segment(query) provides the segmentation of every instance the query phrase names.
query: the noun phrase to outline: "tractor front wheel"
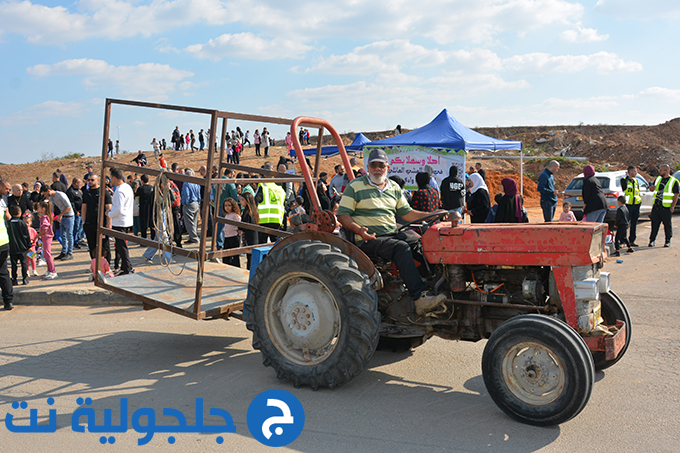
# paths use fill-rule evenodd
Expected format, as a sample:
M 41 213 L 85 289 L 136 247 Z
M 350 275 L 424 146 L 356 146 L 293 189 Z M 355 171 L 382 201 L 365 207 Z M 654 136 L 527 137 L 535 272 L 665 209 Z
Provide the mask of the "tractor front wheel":
M 508 415 L 521 422 L 539 426 L 548 426 L 562 423 L 574 417 L 584 408 L 590 397 L 594 380 L 594 367 L 591 355 L 583 339 L 565 323 L 549 316 L 532 314 L 514 317 L 502 324 L 491 336 L 484 350 L 482 361 L 483 378 L 487 389 L 494 402 Z

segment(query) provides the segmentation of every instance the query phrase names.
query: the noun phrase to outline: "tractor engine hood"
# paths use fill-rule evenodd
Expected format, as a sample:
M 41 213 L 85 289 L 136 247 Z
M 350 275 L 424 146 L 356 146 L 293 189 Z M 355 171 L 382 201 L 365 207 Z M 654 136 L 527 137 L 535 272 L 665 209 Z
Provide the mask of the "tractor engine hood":
M 442 222 L 434 225 L 426 231 L 422 238 L 423 251 L 428 262 L 433 263 L 471 265 L 548 266 L 579 266 L 603 263 L 606 256 L 604 244 L 607 224 L 586 223 L 497 224 L 463 224 L 452 227 L 450 222 Z

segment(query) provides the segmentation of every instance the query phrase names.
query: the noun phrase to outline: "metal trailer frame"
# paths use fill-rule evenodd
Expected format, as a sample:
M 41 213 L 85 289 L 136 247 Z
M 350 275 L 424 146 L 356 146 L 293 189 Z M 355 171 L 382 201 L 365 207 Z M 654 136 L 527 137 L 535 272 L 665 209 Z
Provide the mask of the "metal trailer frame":
M 220 194 L 224 183 L 305 182 L 308 188 L 314 187 L 318 179 L 324 130 L 328 130 L 338 146 L 343 163 L 346 168 L 350 168 L 349 158 L 338 132 L 325 120 L 306 117 L 289 119 L 198 108 L 107 98 L 105 106 L 100 187 L 95 274 L 95 286 L 141 301 L 145 309 L 162 308 L 197 320 L 204 319 L 227 318 L 238 310 L 242 310 L 247 291 L 248 273 L 231 266 L 209 263 L 211 259 L 238 255 L 261 245 L 230 249 L 216 250 L 216 228 L 219 223 L 233 224 L 242 229 L 248 229 L 284 237 L 291 236 L 293 233 L 230 220 L 213 214 L 213 233 L 209 252 L 207 248 L 207 220 L 209 216 L 210 188 L 215 184 L 220 185 Z M 196 274 L 195 286 L 190 287 L 186 278 L 175 278 L 163 279 L 158 273 L 168 271 L 164 269 L 147 271 L 108 279 L 101 274 L 102 242 L 110 237 L 122 239 L 148 247 L 160 248 L 158 242 L 141 238 L 132 234 L 120 232 L 104 226 L 104 202 L 106 169 L 113 167 L 157 177 L 164 173 L 171 180 L 194 183 L 206 188 L 202 200 L 201 215 L 202 219 L 198 251 L 171 246 L 162 246 L 162 250 L 190 259 L 196 259 L 195 270 L 193 264 L 186 266 L 185 270 L 194 270 Z M 112 105 L 119 105 L 204 114 L 211 115 L 211 137 L 208 145 L 207 168 L 211 169 L 214 163 L 218 168 L 218 178 L 212 178 L 210 170 L 204 177 L 190 176 L 147 167 L 141 167 L 109 161 L 107 149 Z M 304 159 L 298 159 L 303 176 L 293 176 L 288 174 L 224 162 L 228 119 L 290 125 L 293 144 L 298 156 L 304 156 L 297 132 L 297 127 L 318 128 L 317 151 L 313 176 Z M 321 210 L 316 190 L 309 190 L 312 207 L 312 222 L 307 227 L 307 231 L 332 232 L 335 225 L 333 214 Z M 256 173 L 267 177 L 259 178 L 224 179 L 219 176 L 225 168 Z M 219 119 L 221 123 L 219 164 L 214 162 L 217 129 Z M 206 294 L 212 298 L 210 303 L 202 306 Z M 169 294 L 171 298 L 160 298 L 159 293 Z M 172 303 L 173 298 L 184 303 Z M 221 301 L 223 297 L 230 298 L 225 302 Z M 350 171 L 349 178 L 354 179 Z

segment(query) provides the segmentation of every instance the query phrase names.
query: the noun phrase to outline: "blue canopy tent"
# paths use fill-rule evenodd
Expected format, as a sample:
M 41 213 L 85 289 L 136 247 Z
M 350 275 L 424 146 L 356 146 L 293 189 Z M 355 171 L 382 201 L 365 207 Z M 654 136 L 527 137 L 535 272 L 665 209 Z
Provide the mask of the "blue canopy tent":
M 345 147 L 348 153 L 352 154 L 358 152 L 362 150 L 364 145 L 371 142 L 362 133 L 358 133 L 355 138 L 351 145 Z M 322 148 L 321 155 L 325 157 L 331 157 L 335 155 L 339 154 L 339 150 L 337 146 L 327 146 Z M 317 149 L 315 148 L 303 149 L 305 156 L 315 156 Z M 292 148 L 291 153 L 291 157 L 296 157 L 296 151 Z
M 460 123 L 448 113 L 446 108 L 439 115 L 428 124 L 422 127 L 400 135 L 372 142 L 369 146 L 405 146 L 414 145 L 433 148 L 444 148 L 468 151 L 475 150 L 489 151 L 508 150 L 522 150 L 522 142 L 505 140 L 489 137 L 474 131 Z
M 427 164 L 433 166 L 435 178 L 439 179 L 448 174 L 448 168 L 452 165 L 459 167 L 460 174 L 465 171 L 465 155 L 472 150 L 481 151 L 518 150 L 522 153 L 522 142 L 505 140 L 489 137 L 472 130 L 460 123 L 444 109 L 441 113 L 428 124 L 422 127 L 403 134 L 381 140 L 375 141 L 365 145 L 366 152 L 376 148 L 383 149 L 391 158 L 392 172 L 403 177 L 409 188 L 413 188 L 415 183 L 414 175 Z M 523 179 L 520 175 L 520 185 L 523 190 Z

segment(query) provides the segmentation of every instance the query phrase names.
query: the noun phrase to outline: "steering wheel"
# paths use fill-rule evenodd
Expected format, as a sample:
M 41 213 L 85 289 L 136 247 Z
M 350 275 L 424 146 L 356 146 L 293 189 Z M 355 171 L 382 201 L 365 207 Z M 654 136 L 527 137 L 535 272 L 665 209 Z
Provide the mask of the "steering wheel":
M 406 229 L 416 226 L 423 232 L 436 223 L 448 215 L 448 211 L 438 211 L 429 214 L 420 218 L 414 220 L 398 228 L 398 232 L 402 232 Z

